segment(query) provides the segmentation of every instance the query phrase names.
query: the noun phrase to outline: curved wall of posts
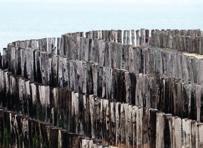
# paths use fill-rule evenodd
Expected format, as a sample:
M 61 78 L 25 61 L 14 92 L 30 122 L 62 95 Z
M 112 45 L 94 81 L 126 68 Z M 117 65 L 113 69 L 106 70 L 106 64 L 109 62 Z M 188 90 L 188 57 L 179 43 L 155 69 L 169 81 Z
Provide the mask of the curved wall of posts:
M 84 32 L 68 33 L 56 38 L 48 38 L 11 42 L 3 51 L 3 55 L 0 55 L 0 106 L 3 108 L 0 111 L 0 122 L 1 126 L 0 147 L 10 147 L 14 146 L 23 147 L 68 147 L 113 147 L 146 147 L 158 148 L 169 147 L 203 147 L 203 106 L 203 66 L 202 62 L 203 56 L 194 53 L 202 54 L 202 30 L 153 30 L 141 29 L 139 30 L 103 30 Z

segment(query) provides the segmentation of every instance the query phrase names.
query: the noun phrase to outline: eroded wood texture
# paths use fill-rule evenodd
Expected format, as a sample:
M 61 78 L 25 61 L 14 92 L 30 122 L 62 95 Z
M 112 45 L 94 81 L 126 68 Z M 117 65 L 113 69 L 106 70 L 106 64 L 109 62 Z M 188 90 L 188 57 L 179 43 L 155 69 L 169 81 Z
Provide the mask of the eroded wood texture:
M 84 32 L 67 33 L 58 38 L 48 38 L 11 42 L 4 50 L 3 55 L 0 55 L 0 107 L 0 147 L 54 147 L 63 148 L 67 147 L 90 148 L 99 147 L 156 148 L 193 148 L 199 148 L 203 147 L 203 127 L 201 122 L 203 121 L 203 105 L 202 101 L 203 67 L 202 56 L 193 53 L 202 54 L 203 47 L 202 32 L 199 30 L 153 30 L 143 29 L 133 30 L 100 30 Z
M 184 53 L 174 50 L 167 50 L 155 47 L 134 47 L 130 45 L 124 45 L 119 43 L 113 42 L 106 42 L 103 40 L 92 39 L 88 38 L 63 35 L 61 39 L 64 42 L 60 42 L 62 48 L 63 47 L 64 52 L 61 53 L 60 56 L 65 57 L 69 59 L 86 61 L 97 64 L 101 66 L 122 69 L 138 74 L 139 73 L 151 74 L 156 75 L 162 75 L 179 79 L 183 80 L 185 82 L 191 82 L 195 83 L 202 84 L 203 80 L 202 71 L 202 63 L 202 57 L 197 55 Z M 29 64 L 32 60 L 33 53 L 28 53 L 29 50 L 22 49 L 18 50 L 19 47 L 8 46 L 7 52 L 8 58 L 4 63 L 8 60 L 9 67 L 11 71 L 15 71 L 18 73 L 22 73 L 26 70 L 26 62 Z M 39 59 L 39 53 L 43 59 L 44 53 L 38 49 L 35 50 L 31 50 L 36 53 L 34 55 L 35 59 L 34 64 L 38 61 L 42 61 Z M 50 59 L 55 53 L 46 52 Z M 26 52 L 31 57 L 26 60 Z M 27 70 L 32 72 L 32 67 Z M 21 65 L 20 70 L 18 67 L 19 63 Z
M 146 146 L 157 147 L 168 146 L 179 147 L 192 144 L 201 144 L 201 139 L 198 140 L 202 133 L 197 130 L 201 130 L 201 126 L 195 121 L 188 119 L 183 119 L 169 114 L 161 113 L 156 110 L 149 108 L 150 107 L 144 108 L 139 106 L 127 104 L 128 103 L 115 102 L 114 100 L 102 99 L 93 95 L 82 94 L 74 92 L 65 88 L 52 88 L 48 86 L 36 84 L 20 78 L 18 80 L 18 90 L 10 90 L 9 88 L 15 88 L 15 81 L 11 75 L 8 79 L 10 87 L 8 87 L 7 93 L 1 92 L 1 96 L 9 96 L 9 100 L 6 100 L 5 107 L 10 101 L 14 100 L 20 103 L 19 105 L 21 108 L 15 108 L 14 106 L 10 106 L 10 110 L 15 110 L 28 115 L 39 120 L 48 122 L 53 125 L 67 129 L 68 132 L 75 133 L 97 139 L 101 140 L 106 144 L 130 147 L 136 146 L 139 147 Z M 56 132 L 53 131 L 52 135 L 56 137 Z M 30 89 L 27 87 L 30 83 Z M 14 96 L 10 95 L 12 94 L 17 94 Z M 6 71 L 5 74 L 9 74 Z M 19 95 L 19 98 L 15 97 Z M 191 139 L 191 142 L 187 141 Z M 5 85 L 5 89 L 7 89 Z
M 184 83 L 179 80 L 172 78 L 156 78 L 152 76 L 140 74 L 138 75 L 133 74 L 126 71 L 104 67 L 103 68 L 95 65 L 90 65 L 86 63 L 79 61 L 68 61 L 64 58 L 60 58 L 59 63 L 58 72 L 51 69 L 49 78 L 53 77 L 57 78 L 56 83 L 52 81 L 51 86 L 57 86 L 61 88 L 65 87 L 76 92 L 84 94 L 93 94 L 98 97 L 105 98 L 116 101 L 123 102 L 144 107 L 159 109 L 159 110 L 167 113 L 171 113 L 179 116 L 197 120 L 202 122 L 202 106 L 201 102 L 202 94 L 202 86 L 197 84 Z M 8 89 L 9 92 L 9 83 L 11 82 L 14 89 L 21 88 L 16 84 L 21 82 L 19 78 L 15 78 L 15 76 L 11 74 L 6 71 L 1 70 L 2 87 L 1 91 L 5 94 L 4 90 Z M 49 82 L 43 82 L 40 84 L 49 84 Z M 26 89 L 22 88 L 22 93 Z M 6 82 L 8 85 L 3 84 Z M 19 89 L 19 93 L 21 90 Z

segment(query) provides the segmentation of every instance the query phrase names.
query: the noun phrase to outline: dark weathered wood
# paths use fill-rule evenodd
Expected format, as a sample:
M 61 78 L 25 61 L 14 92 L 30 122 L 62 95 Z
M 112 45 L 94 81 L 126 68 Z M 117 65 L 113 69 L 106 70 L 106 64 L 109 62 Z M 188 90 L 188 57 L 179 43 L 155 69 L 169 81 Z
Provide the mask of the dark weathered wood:
M 136 39 L 135 41 L 136 37 L 135 30 L 132 30 L 130 31 L 131 35 L 131 42 L 133 46 L 136 46 Z
M 165 137 L 168 136 L 169 131 L 173 134 L 169 137 L 172 137 L 174 143 L 170 143 L 177 147 L 184 144 L 180 142 L 183 137 L 181 136 L 184 131 L 189 132 L 187 128 L 188 127 L 184 127 L 184 121 L 177 117 L 168 118 L 167 121 L 164 113 L 156 113 L 156 110 L 150 110 L 142 108 L 138 108 L 127 104 L 120 104 L 116 103 L 103 99 L 96 99 L 91 95 L 88 97 L 84 95 L 82 100 L 81 100 L 78 93 L 72 93 L 71 98 L 71 104 L 67 106 L 64 104 L 64 100 L 60 100 L 63 98 L 60 94 L 59 97 L 59 102 L 54 100 L 56 108 L 58 103 L 59 105 L 57 110 L 62 110 L 58 113 L 60 114 L 57 118 L 63 118 L 60 122 L 64 121 L 66 123 L 70 121 L 70 131 L 77 133 L 82 133 L 86 135 L 90 135 L 94 138 L 100 138 L 100 133 L 101 132 L 102 134 L 101 138 L 104 140 L 112 144 L 131 145 L 135 145 L 139 146 L 144 145 L 146 146 L 153 141 L 149 139 L 149 135 L 154 135 L 156 130 L 156 144 L 160 144 L 162 141 L 162 136 L 165 140 L 163 142 L 164 145 L 169 144 L 169 139 Z M 63 116 L 61 111 L 69 108 L 72 108 L 68 112 L 70 111 L 71 115 L 71 120 L 64 120 Z M 42 86 L 38 88 L 41 89 L 39 92 L 39 101 L 44 102 L 41 100 L 50 97 L 44 97 L 45 94 L 41 94 L 42 88 Z M 46 112 L 45 117 L 42 119 L 42 116 L 39 116 L 42 120 L 46 121 Z M 80 115 L 81 111 L 84 111 L 84 115 L 86 114 L 87 116 Z M 137 137 L 135 142 L 131 141 L 131 138 L 133 141 L 133 137 Z M 147 130 L 152 126 L 156 126 L 151 130 Z M 46 107 L 46 103 L 42 103 L 42 106 Z M 161 132 L 160 129 L 164 130 L 161 136 Z M 157 114 L 156 118 L 152 113 Z M 97 105 L 101 103 L 101 108 Z M 81 110 L 81 106 L 85 108 Z M 129 127 L 133 127 L 131 131 Z M 115 135 L 115 139 L 111 136 Z M 66 99 L 69 97 L 64 96 Z M 156 124 L 152 123 L 156 121 Z M 175 128 L 171 128 L 172 125 Z M 87 124 L 89 126 L 87 129 Z M 103 128 L 98 128 L 101 126 Z M 114 139 L 116 141 L 111 141 Z M 99 122 L 95 121 L 101 121 Z
M 83 42 L 82 38 L 78 39 L 78 38 L 67 36 L 69 37 L 63 36 L 67 41 L 70 40 L 70 45 L 69 51 L 67 56 L 72 59 L 76 60 L 84 57 L 86 58 L 82 60 L 90 61 L 98 64 L 101 66 L 109 66 L 115 68 L 122 68 L 130 71 L 134 73 L 142 72 L 149 74 L 157 74 L 166 75 L 169 77 L 173 77 L 184 80 L 186 82 L 190 81 L 192 82 L 202 84 L 202 75 L 200 70 L 199 72 L 197 67 L 200 67 L 202 62 L 201 58 L 193 55 L 184 54 L 172 50 L 168 51 L 162 49 L 146 48 L 141 49 L 139 48 L 133 48 L 133 50 L 131 46 L 122 45 L 117 43 L 105 43 L 101 40 L 99 41 L 97 40 L 87 39 L 91 42 Z M 26 62 L 31 63 L 24 58 L 18 60 L 16 59 L 12 62 L 16 63 L 21 63 L 21 69 L 20 69 L 22 74 L 25 73 Z M 37 60 L 39 56 L 35 50 L 35 62 L 34 60 L 35 67 L 35 73 L 37 73 Z M 23 57 L 23 53 L 24 55 L 26 51 L 22 51 L 22 55 L 19 57 Z M 85 47 L 85 55 L 84 52 L 82 47 Z M 74 48 L 77 48 L 76 52 Z M 12 63 L 10 60 L 8 62 Z M 19 51 L 15 49 L 17 52 Z M 17 53 L 15 55 L 19 55 Z M 33 53 L 30 54 L 33 55 Z
M 199 148 L 203 147 L 203 124 L 201 123 L 202 124 L 198 124 L 198 147 L 201 147 Z
M 26 60 L 25 65 L 26 71 L 25 69 L 26 73 L 26 78 L 31 79 L 29 80 L 34 81 L 34 60 L 33 49 L 26 49 L 25 52 L 26 50 L 25 55 L 25 59 L 26 57 L 25 62 Z
M 40 86 L 38 87 L 39 91 L 39 97 L 40 105 L 41 107 L 39 111 L 40 115 L 39 116 L 47 122 L 49 122 L 50 116 L 49 118 L 50 112 L 50 87 L 48 86 Z
M 40 55 L 39 60 L 39 64 L 41 75 L 42 83 L 45 84 L 49 84 L 50 80 L 51 66 L 51 59 L 49 58 L 49 54 L 44 52 L 45 53 L 41 52 Z
M 193 89 L 193 97 L 191 102 L 191 93 L 186 93 L 191 84 L 183 83 L 178 80 L 170 78 L 156 78 L 152 76 L 140 74 L 141 75 L 135 75 L 124 70 L 112 69 L 108 67 L 100 67 L 96 65 L 79 61 L 69 61 L 65 58 L 60 57 L 61 61 L 61 66 L 54 68 L 59 70 L 56 70 L 47 77 L 51 79 L 57 73 L 58 77 L 57 84 L 50 80 L 51 81 L 44 84 L 50 84 L 54 86 L 67 87 L 75 91 L 89 94 L 93 94 L 97 96 L 111 99 L 129 103 L 139 105 L 146 107 L 151 107 L 160 109 L 161 111 L 165 111 L 183 117 L 189 117 L 193 119 L 201 118 L 201 106 L 199 96 L 200 98 L 202 90 L 200 85 L 194 84 L 195 88 L 201 88 L 197 96 Z M 193 107 L 197 105 L 198 111 Z M 5 80 L 6 82 L 7 76 Z M 158 92 L 161 91 L 161 93 Z
M 183 127 L 182 131 L 183 130 L 182 134 L 183 138 L 183 143 L 181 144 L 185 147 L 190 147 L 191 143 L 191 134 L 192 136 L 191 130 L 192 126 L 191 128 L 192 124 L 191 123 L 192 121 L 187 119 L 183 119 L 182 122 L 182 129 Z
M 163 113 L 157 113 L 157 118 L 156 116 L 157 120 L 156 129 L 158 129 L 160 130 L 156 130 L 156 148 L 163 148 L 164 146 L 164 139 L 163 141 L 164 137 L 164 123 L 165 125 L 164 120 L 165 122 L 164 118 Z
M 122 41 L 122 30 L 118 30 L 117 33 L 118 31 L 117 36 L 118 34 L 117 41 L 119 43 L 123 42 Z
M 115 145 L 119 147 L 202 147 L 202 123 L 199 122 L 203 120 L 202 109 L 202 57 L 194 54 L 182 53 L 186 51 L 193 53 L 201 53 L 202 47 L 202 38 L 200 30 L 153 30 L 141 29 L 136 31 L 132 30 L 100 30 L 86 32 L 84 37 L 83 32 L 69 33 L 65 34 L 60 38 L 45 38 L 37 40 L 33 40 L 17 41 L 9 44 L 3 56 L 0 55 L 0 104 L 4 109 L 0 111 L 0 140 L 0 147 L 79 147 L 111 147 L 108 145 Z M 164 48 L 173 48 L 177 50 L 167 50 Z M 5 108 L 6 108 L 15 112 L 7 111 Z

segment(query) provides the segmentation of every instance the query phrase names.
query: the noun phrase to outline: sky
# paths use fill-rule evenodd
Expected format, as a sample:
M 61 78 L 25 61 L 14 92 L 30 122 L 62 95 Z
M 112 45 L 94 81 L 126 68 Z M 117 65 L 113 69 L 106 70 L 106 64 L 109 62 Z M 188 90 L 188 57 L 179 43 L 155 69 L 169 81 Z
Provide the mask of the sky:
M 7 43 L 17 40 L 36 38 L 49 37 L 53 36 L 57 37 L 66 32 L 85 31 L 100 29 L 137 29 L 141 28 L 158 29 L 169 29 L 167 28 L 176 29 L 203 29 L 203 0 L 0 0 L 0 49 L 6 47 Z

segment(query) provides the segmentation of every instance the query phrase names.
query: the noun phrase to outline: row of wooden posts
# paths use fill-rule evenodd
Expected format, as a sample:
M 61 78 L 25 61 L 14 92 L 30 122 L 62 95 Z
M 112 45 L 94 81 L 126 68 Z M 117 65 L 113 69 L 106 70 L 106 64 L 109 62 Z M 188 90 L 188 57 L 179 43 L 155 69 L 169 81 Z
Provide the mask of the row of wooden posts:
M 198 120 L 198 121 L 202 120 L 202 82 L 201 77 L 203 77 L 201 68 L 202 66 L 202 59 L 186 55 L 179 52 L 176 58 L 177 62 L 169 56 L 168 61 L 163 64 L 165 69 L 170 69 L 170 60 L 176 68 L 171 69 L 171 73 L 175 73 L 173 75 L 179 74 L 179 77 L 174 75 L 174 79 L 170 74 L 167 76 L 154 72 L 149 72 L 152 74 L 135 74 L 138 72 L 132 72 L 125 70 L 115 69 L 108 66 L 101 66 L 96 62 L 92 61 L 89 62 L 76 60 L 72 60 L 68 58 L 51 54 L 37 50 L 30 49 L 21 49 L 12 47 L 7 50 L 9 54 L 7 60 L 9 71 L 13 72 L 13 74 L 17 74 L 36 82 L 52 86 L 66 87 L 77 92 L 87 93 L 87 94 L 91 93 L 97 96 L 114 100 L 115 98 L 119 101 L 142 106 L 156 108 L 162 111 L 172 113 L 180 116 Z M 151 50 L 145 50 L 146 56 L 141 56 L 140 59 L 147 58 L 149 53 L 157 53 L 165 50 L 157 50 L 159 51 Z M 148 60 L 144 60 L 139 63 L 145 63 L 143 65 L 148 65 L 148 69 L 151 69 L 150 62 L 146 63 L 144 62 Z M 186 58 L 192 61 L 184 62 L 183 57 L 188 57 Z M 188 80 L 182 80 L 180 74 L 184 77 L 185 76 Z M 163 59 L 155 61 L 156 64 Z M 163 55 L 158 57 L 167 57 Z M 139 53 L 144 53 L 143 50 Z M 142 64 L 138 67 L 143 67 Z M 190 80 L 192 76 L 194 79 Z M 125 64 L 129 66 L 129 63 Z M 170 105 L 166 104 L 170 103 Z
M 101 40 L 115 42 L 129 45 L 138 46 L 147 46 L 149 45 L 154 47 L 167 48 L 174 49 L 186 52 L 201 54 L 203 54 L 203 34 L 201 30 L 169 30 L 171 29 L 165 30 L 157 30 L 159 29 L 151 30 L 145 29 L 135 30 L 131 29 L 133 30 L 117 30 L 97 31 L 91 31 L 83 33 L 84 32 L 70 33 L 64 35 L 68 35 L 77 36 L 95 39 L 99 39 Z
M 15 69 L 18 69 L 18 66 L 24 66 L 26 62 L 26 64 L 31 66 L 32 70 L 36 70 L 34 66 L 36 63 L 34 62 L 47 62 L 47 66 L 54 55 L 58 55 L 59 57 L 65 57 L 69 60 L 79 60 L 83 61 L 92 62 L 101 66 L 102 66 L 120 69 L 124 69 L 128 71 L 133 73 L 156 74 L 163 75 L 168 77 L 172 77 L 183 80 L 184 82 L 188 82 L 200 84 L 203 84 L 203 56 L 198 56 L 184 53 L 173 50 L 166 50 L 159 48 L 148 47 L 144 48 L 136 48 L 129 45 L 125 45 L 118 43 L 106 42 L 102 40 L 95 40 L 84 38 L 69 36 L 62 36 L 64 42 L 59 43 L 62 48 L 58 51 L 63 51 L 59 55 L 57 53 L 51 52 L 47 49 L 42 51 L 43 47 L 38 50 L 34 50 L 33 48 L 23 48 L 17 43 L 10 45 L 6 51 L 7 53 L 3 56 L 1 62 L 4 67 L 11 66 Z M 48 44 L 47 43 L 47 47 L 52 45 Z M 20 68 L 23 69 L 23 67 Z
M 203 35 L 201 31 L 202 30 L 169 30 L 171 29 L 165 30 L 157 30 L 159 29 L 151 30 L 145 29 L 141 29 L 139 30 L 119 30 L 99 31 L 91 31 L 83 33 L 84 32 L 73 33 L 69 33 L 69 35 L 76 35 L 82 37 L 90 38 L 95 39 L 101 39 L 107 41 L 115 42 L 136 46 L 144 46 L 148 45 L 163 48 L 168 48 L 194 53 L 203 54 Z
M 53 87 L 59 87 L 61 88 L 66 87 L 70 90 L 80 93 L 85 94 L 93 94 L 99 97 L 140 106 L 147 107 L 155 108 L 168 113 L 197 120 L 199 121 L 203 121 L 203 108 L 202 110 L 203 103 L 202 99 L 203 95 L 203 86 L 195 83 L 183 82 L 178 79 L 167 77 L 162 77 L 158 75 L 135 74 L 125 70 L 118 69 L 114 69 L 107 67 L 103 67 L 90 63 L 82 61 L 74 60 L 68 60 L 65 58 L 60 58 L 55 55 L 52 61 L 56 62 L 49 65 L 47 62 L 33 62 L 37 64 L 35 64 L 36 70 L 33 70 L 31 65 L 26 62 L 26 64 L 17 68 L 13 67 L 10 68 L 10 72 L 6 71 L 0 70 L 1 76 L 0 75 L 1 83 L 1 90 L 3 91 L 7 88 L 16 88 L 17 83 L 20 82 L 15 76 L 16 74 L 23 77 L 28 79 L 32 82 L 36 82 Z M 10 81 L 15 81 L 14 86 L 10 85 Z M 33 61 L 29 56 L 25 56 L 28 57 L 28 61 Z M 43 56 L 39 56 L 44 60 L 45 59 Z
M 184 32 L 183 34 L 179 31 L 170 31 L 166 30 L 162 31 L 156 30 L 152 32 L 151 36 L 150 45 L 155 47 L 166 48 L 174 49 L 185 52 L 195 53 L 199 54 L 203 54 L 203 33 L 199 30 L 188 33 Z
M 201 147 L 203 142 L 203 124 L 193 120 L 182 118 L 161 112 L 157 109 L 147 108 L 126 103 L 122 103 L 118 101 L 106 99 L 102 99 L 97 96 L 77 93 L 64 88 L 52 87 L 33 83 L 27 80 L 20 78 L 16 82 L 14 77 L 10 76 L 8 79 L 10 86 L 6 86 L 0 93 L 1 98 L 6 98 L 1 100 L 2 107 L 6 107 L 10 110 L 15 111 L 36 119 L 67 130 L 67 132 L 73 133 L 102 141 L 102 144 L 130 147 L 154 147 L 158 148 L 169 147 L 179 148 L 180 147 Z M 20 136 L 23 133 L 19 133 Z M 18 137 L 16 134 L 14 137 Z
M 110 42 L 114 42 L 123 44 L 128 45 L 132 45 L 133 47 L 138 46 L 150 46 L 162 48 L 167 48 L 174 49 L 186 52 L 201 54 L 203 54 L 203 34 L 201 30 L 163 30 L 153 29 L 155 30 L 141 29 L 137 30 L 131 29 L 133 30 L 100 30 L 84 32 L 69 33 L 62 35 L 65 36 L 71 36 L 84 37 L 90 39 L 96 39 L 105 41 Z M 35 46 L 33 47 L 42 49 L 41 47 L 45 48 L 50 49 L 54 46 L 60 48 L 60 45 L 59 45 L 62 40 L 61 38 L 48 38 L 47 43 L 53 46 L 47 46 L 45 42 L 46 38 L 45 38 L 41 40 L 32 40 L 31 42 L 28 40 L 20 43 L 20 44 L 22 48 L 26 48 L 29 46 Z
M 69 132 L 65 129 L 64 129 L 57 127 L 45 122 L 31 118 L 22 114 L 17 113 L 12 111 L 8 111 L 7 109 L 1 108 L 0 111 L 0 147 L 7 148 L 16 147 L 23 148 L 68 148 L 66 147 L 77 148 L 116 148 L 115 146 L 111 146 L 107 144 L 102 144 L 102 141 L 96 140 L 97 139 L 92 139 L 83 135 L 76 134 Z
M 2 116 L 1 136 L 7 138 L 1 138 L 1 145 L 4 147 L 11 147 L 15 145 L 27 147 L 99 147 L 105 147 L 105 145 L 114 145 L 120 147 L 143 147 L 158 148 L 169 147 L 178 148 L 183 147 L 187 148 L 192 147 L 199 148 L 203 147 L 203 109 L 203 71 L 202 56 L 193 54 L 183 53 L 179 51 L 181 46 L 178 37 L 184 37 L 194 39 L 194 42 L 183 41 L 188 45 L 189 43 L 193 48 L 189 52 L 197 49 L 196 39 L 200 39 L 202 35 L 200 30 L 153 30 L 151 31 L 142 29 L 137 31 L 131 30 L 127 30 L 123 31 L 119 30 L 81 32 L 64 34 L 59 38 L 47 38 L 34 40 L 18 41 L 8 44 L 8 47 L 4 49 L 4 53 L 0 58 L 0 105 L 4 108 L 14 111 L 12 114 L 4 109 L 0 110 L 0 114 L 7 114 L 8 117 Z M 34 128 L 34 132 L 41 136 L 37 138 L 22 138 L 24 134 L 21 124 L 16 127 L 6 126 L 5 121 L 9 117 L 11 124 L 24 120 L 11 120 L 10 116 L 24 118 L 26 115 L 32 129 L 32 122 L 35 122 L 37 126 L 40 125 L 39 129 Z M 69 143 L 62 144 L 64 140 L 61 135 L 61 131 L 65 131 L 66 138 L 68 138 Z M 45 132 L 50 131 L 50 126 L 54 126 L 54 135 Z M 176 48 L 176 50 L 163 49 L 165 48 Z M 55 145 L 49 144 L 55 140 Z M 164 47 L 169 45 L 169 42 L 172 47 Z M 44 129 L 41 127 L 42 121 Z M 33 130 L 28 136 L 32 135 Z

